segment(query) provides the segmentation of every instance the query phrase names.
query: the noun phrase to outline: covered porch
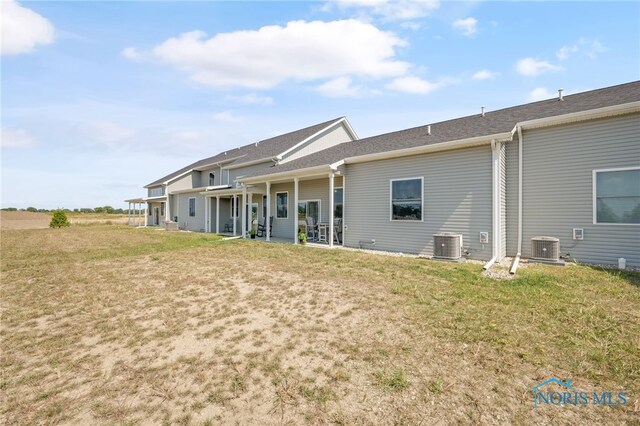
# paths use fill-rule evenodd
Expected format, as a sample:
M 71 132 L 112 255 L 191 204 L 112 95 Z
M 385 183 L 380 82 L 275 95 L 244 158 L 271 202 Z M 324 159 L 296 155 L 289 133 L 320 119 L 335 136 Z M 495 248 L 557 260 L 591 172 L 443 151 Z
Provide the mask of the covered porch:
M 128 218 L 127 222 L 128 226 L 134 226 L 139 227 L 147 225 L 146 219 L 147 205 L 146 201 L 142 198 L 135 198 L 126 200 L 124 201 L 128 203 L 128 211 L 127 209 Z
M 344 205 L 345 177 L 343 171 L 327 167 L 321 170 L 291 172 L 291 174 L 256 177 L 240 179 L 242 191 L 263 194 L 264 203 L 263 214 L 260 218 L 260 224 L 264 223 L 264 217 L 270 225 L 271 232 L 265 234 L 265 240 L 299 244 L 299 234 L 304 233 L 309 244 L 320 244 L 330 247 L 343 245 L 345 227 L 343 221 Z

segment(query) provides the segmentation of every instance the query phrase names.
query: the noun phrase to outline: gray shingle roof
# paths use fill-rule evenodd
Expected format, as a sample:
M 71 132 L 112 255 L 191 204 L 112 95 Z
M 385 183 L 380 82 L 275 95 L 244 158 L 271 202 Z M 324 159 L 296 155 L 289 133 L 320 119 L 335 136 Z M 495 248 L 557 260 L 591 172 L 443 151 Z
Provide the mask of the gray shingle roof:
M 184 173 L 194 169 L 218 162 L 236 158 L 236 160 L 227 164 L 239 165 L 257 160 L 268 158 L 273 158 L 325 128 L 343 118 L 341 117 L 281 135 L 259 141 L 257 145 L 254 143 L 235 148 L 195 162 L 182 168 L 144 186 L 149 187 L 159 185 Z
M 331 164 L 346 158 L 435 144 L 475 137 L 492 135 L 511 131 L 517 123 L 541 118 L 545 118 L 610 106 L 619 105 L 640 100 L 640 81 L 565 96 L 563 102 L 556 98 L 512 107 L 499 110 L 486 112 L 484 117 L 479 114 L 431 124 L 431 135 L 428 135 L 427 125 L 366 138 L 338 145 L 316 153 L 257 172 L 245 177 L 260 176 Z

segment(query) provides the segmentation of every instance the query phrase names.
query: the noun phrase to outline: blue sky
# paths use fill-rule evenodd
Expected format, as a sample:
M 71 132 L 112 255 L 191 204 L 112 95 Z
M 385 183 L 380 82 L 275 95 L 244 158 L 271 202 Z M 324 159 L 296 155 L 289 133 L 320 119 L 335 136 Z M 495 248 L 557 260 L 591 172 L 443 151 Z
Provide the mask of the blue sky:
M 362 0 L 326 2 L 19 2 L 2 0 L 1 103 L 2 137 L 2 207 L 72 208 L 103 205 L 126 207 L 123 199 L 145 195 L 141 186 L 189 163 L 218 152 L 345 115 L 361 138 L 480 112 L 480 105 L 492 110 L 555 96 L 560 86 L 568 94 L 637 80 L 640 76 L 640 2 L 463 2 Z

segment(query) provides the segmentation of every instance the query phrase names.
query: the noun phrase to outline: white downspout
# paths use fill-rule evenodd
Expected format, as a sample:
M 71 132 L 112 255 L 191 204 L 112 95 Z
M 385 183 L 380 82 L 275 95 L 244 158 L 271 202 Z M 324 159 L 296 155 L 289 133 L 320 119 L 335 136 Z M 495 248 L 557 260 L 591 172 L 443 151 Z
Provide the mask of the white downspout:
M 483 270 L 488 270 L 495 263 L 497 259 L 499 235 L 498 236 L 499 224 L 497 224 L 497 220 L 498 216 L 497 207 L 499 208 L 499 195 L 498 185 L 500 176 L 499 175 L 498 165 L 499 161 L 499 149 L 494 138 L 491 142 L 492 158 L 492 258 L 484 265 Z
M 517 253 L 515 257 L 510 270 L 510 274 L 515 274 L 520 260 L 522 247 L 523 212 L 523 143 L 522 130 L 521 125 L 517 127 L 519 149 L 518 160 L 518 226 L 517 249 Z

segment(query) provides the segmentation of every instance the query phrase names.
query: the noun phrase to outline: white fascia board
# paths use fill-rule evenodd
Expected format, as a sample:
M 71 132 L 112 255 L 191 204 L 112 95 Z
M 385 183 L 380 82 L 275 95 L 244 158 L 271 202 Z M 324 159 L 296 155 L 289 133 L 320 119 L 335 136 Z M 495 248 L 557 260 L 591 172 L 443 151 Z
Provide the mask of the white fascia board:
M 515 134 L 519 125 L 522 129 L 532 129 L 572 123 L 594 119 L 603 118 L 613 116 L 640 112 L 640 101 L 637 101 L 624 104 L 605 107 L 572 113 L 532 120 L 525 121 L 517 123 L 511 134 Z
M 498 142 L 509 141 L 512 139 L 511 132 L 506 132 L 497 134 L 476 137 L 427 145 L 403 149 L 363 155 L 346 158 L 343 161 L 344 164 L 349 164 L 366 162 L 414 155 L 433 152 L 485 145 L 490 145 L 492 140 Z
M 333 171 L 330 165 L 321 165 L 312 167 L 265 175 L 238 179 L 236 181 L 247 184 L 278 180 L 297 177 L 301 178 L 319 175 Z
M 176 180 L 185 176 L 193 171 L 195 169 L 190 169 L 182 173 L 181 174 L 167 180 L 162 183 L 163 185 L 167 185 Z
M 142 199 L 145 201 L 149 201 L 164 200 L 167 198 L 166 195 L 162 195 L 164 196 L 145 197 Z
M 303 145 L 309 141 L 325 132 L 330 129 L 346 121 L 346 117 L 342 117 L 329 125 L 310 136 L 295 145 L 283 152 L 277 155 L 276 158 L 277 160 L 281 160 L 288 154 Z
M 190 193 L 199 192 L 207 189 L 205 188 L 207 187 L 198 187 L 194 188 L 190 188 L 181 190 L 170 191 L 169 195 L 180 194 Z

